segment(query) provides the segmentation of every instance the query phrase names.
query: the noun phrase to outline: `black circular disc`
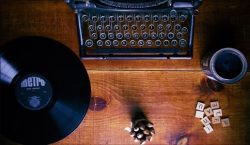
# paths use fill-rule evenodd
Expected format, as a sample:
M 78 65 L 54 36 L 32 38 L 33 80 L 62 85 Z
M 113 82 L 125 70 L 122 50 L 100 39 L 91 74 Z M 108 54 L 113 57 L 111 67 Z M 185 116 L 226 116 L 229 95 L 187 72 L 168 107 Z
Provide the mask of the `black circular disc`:
M 14 40 L 8 43 L 1 48 L 0 57 L 0 131 L 2 135 L 11 140 L 23 144 L 49 144 L 62 139 L 76 129 L 83 119 L 87 112 L 90 100 L 90 84 L 87 72 L 78 57 L 68 48 L 57 41 L 42 37 L 23 37 Z

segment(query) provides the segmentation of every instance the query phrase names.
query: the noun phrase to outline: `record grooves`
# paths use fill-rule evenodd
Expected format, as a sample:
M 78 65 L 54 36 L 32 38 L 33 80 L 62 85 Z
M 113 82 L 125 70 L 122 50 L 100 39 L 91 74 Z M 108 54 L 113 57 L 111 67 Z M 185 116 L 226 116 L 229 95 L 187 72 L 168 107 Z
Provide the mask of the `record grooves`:
M 86 114 L 88 109 L 90 98 L 90 84 L 87 72 L 78 57 L 68 48 L 57 41 L 42 37 L 24 37 L 12 41 L 2 47 L 0 53 L 0 128 L 1 135 L 2 135 L 16 142 L 24 144 L 31 144 L 35 145 L 40 144 L 49 144 L 61 140 L 77 128 Z

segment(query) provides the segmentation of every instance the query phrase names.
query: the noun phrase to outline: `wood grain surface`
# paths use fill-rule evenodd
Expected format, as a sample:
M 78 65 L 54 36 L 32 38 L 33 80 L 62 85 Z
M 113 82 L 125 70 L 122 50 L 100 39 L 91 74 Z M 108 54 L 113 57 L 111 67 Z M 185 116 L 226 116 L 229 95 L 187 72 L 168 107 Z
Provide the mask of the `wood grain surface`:
M 84 120 L 74 132 L 64 139 L 54 144 L 57 145 L 101 145 L 105 144 L 114 145 L 128 145 L 136 144 L 126 131 L 122 130 L 129 125 L 131 117 L 130 112 L 134 105 L 141 107 L 144 112 L 147 116 L 155 125 L 156 134 L 153 139 L 149 144 L 160 145 L 175 145 L 177 140 L 183 136 L 188 137 L 188 145 L 250 145 L 250 116 L 249 112 L 250 108 L 250 77 L 249 72 L 246 77 L 238 83 L 225 86 L 223 90 L 219 92 L 215 92 L 208 88 L 204 83 L 205 78 L 200 67 L 200 58 L 208 51 L 224 47 L 234 47 L 240 50 L 246 55 L 249 63 L 250 57 L 250 13 L 248 12 L 250 5 L 249 0 L 243 0 L 239 1 L 235 0 L 205 0 L 199 9 L 200 13 L 196 18 L 195 28 L 194 49 L 194 55 L 192 60 L 119 60 L 114 61 L 106 60 L 82 60 L 89 74 L 92 88 L 92 96 L 99 96 L 108 101 L 107 107 L 101 111 L 95 111 L 89 110 Z M 0 0 L 0 46 L 13 39 L 24 36 L 45 36 L 59 41 L 67 46 L 78 55 L 79 48 L 77 35 L 76 22 L 73 11 L 61 0 Z M 196 101 L 203 101 L 207 104 L 212 100 L 219 100 L 224 116 L 230 119 L 231 127 L 224 128 L 219 125 L 214 125 L 214 133 L 207 135 L 204 131 L 201 122 L 194 117 Z M 15 144 L 0 138 L 0 144 Z

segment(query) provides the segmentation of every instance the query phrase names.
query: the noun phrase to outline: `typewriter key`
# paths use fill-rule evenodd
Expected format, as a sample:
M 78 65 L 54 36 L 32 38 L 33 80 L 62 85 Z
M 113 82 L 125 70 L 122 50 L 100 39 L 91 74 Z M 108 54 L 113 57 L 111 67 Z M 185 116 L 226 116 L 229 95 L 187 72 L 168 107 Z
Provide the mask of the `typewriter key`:
M 127 41 L 126 40 L 122 40 L 121 44 L 123 45 L 121 46 L 127 46 Z
M 116 36 L 117 39 L 122 39 L 123 38 L 123 34 L 121 33 L 117 33 Z
M 173 39 L 174 37 L 174 33 L 170 32 L 169 34 L 168 32 L 168 39 Z
M 131 40 L 130 43 L 130 44 L 133 48 L 136 44 L 135 40 Z
M 160 46 L 161 45 L 161 41 L 160 40 L 156 40 L 155 43 L 156 46 Z
M 114 46 L 118 46 L 119 45 L 119 41 L 118 40 L 114 40 L 113 43 Z
M 105 42 L 105 46 L 111 46 L 111 41 L 110 40 L 106 40 Z
M 93 41 L 89 39 L 88 40 L 87 39 L 85 43 L 86 47 L 92 47 L 93 45 Z
M 144 45 L 144 41 L 143 40 L 139 40 L 138 43 L 139 46 L 143 46 Z
M 188 42 L 184 39 L 181 39 L 179 42 L 179 46 L 182 47 L 186 47 L 187 43 Z
M 102 40 L 98 40 L 97 42 L 97 46 L 101 47 L 102 45 L 103 47 L 103 41 Z
M 172 40 L 171 43 L 171 45 L 175 47 L 176 45 L 177 47 L 177 40 Z

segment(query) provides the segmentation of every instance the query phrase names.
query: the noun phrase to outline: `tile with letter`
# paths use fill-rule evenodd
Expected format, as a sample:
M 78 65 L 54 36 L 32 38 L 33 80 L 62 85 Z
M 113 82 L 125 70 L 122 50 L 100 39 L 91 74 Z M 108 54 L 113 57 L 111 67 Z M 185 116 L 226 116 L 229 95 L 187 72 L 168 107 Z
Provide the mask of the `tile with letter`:
M 205 125 L 204 129 L 207 134 L 211 133 L 212 131 L 213 133 L 213 129 L 211 125 L 210 124 L 206 126 Z
M 201 102 L 197 102 L 196 110 L 203 111 L 204 110 L 205 104 Z
M 214 111 L 213 109 L 214 117 L 222 116 L 222 109 L 215 109 Z
M 210 116 L 213 115 L 213 112 L 211 107 L 207 107 L 209 108 L 204 109 L 204 111 L 206 115 L 206 116 Z
M 225 119 L 221 119 L 222 127 L 229 127 L 230 125 L 230 123 L 229 118 L 223 118 Z
M 212 124 L 219 124 L 221 121 L 220 117 L 218 116 L 216 117 L 212 117 Z
M 212 109 L 216 109 L 220 108 L 219 103 L 219 101 L 212 101 L 214 102 L 210 102 L 210 105 Z
M 203 118 L 202 117 L 201 121 L 205 127 L 206 126 L 209 125 L 211 122 L 207 116 Z
M 204 114 L 204 112 L 200 111 L 196 111 L 195 117 L 198 118 L 203 118 Z

